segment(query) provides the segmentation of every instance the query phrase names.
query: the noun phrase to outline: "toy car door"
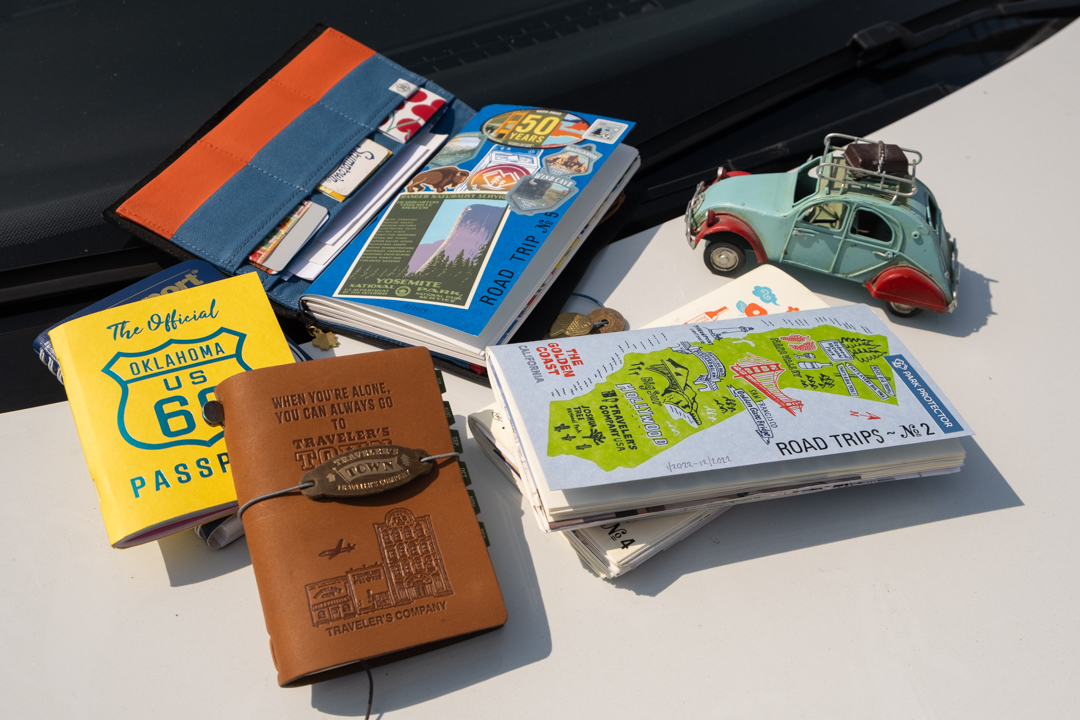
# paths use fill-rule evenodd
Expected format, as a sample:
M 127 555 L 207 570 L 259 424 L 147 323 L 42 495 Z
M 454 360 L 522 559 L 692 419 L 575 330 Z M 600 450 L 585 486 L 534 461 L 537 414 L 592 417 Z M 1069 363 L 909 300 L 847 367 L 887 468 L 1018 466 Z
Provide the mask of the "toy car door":
M 839 261 L 833 272 L 837 275 L 849 278 L 881 269 L 890 262 L 895 255 L 900 237 L 899 229 L 881 213 L 865 207 L 854 207 L 852 219 L 841 247 Z
M 851 209 L 848 203 L 837 200 L 827 200 L 809 205 L 796 220 L 793 228 L 785 246 L 781 261 L 824 272 L 831 272 L 842 243 L 844 230 L 849 219 Z

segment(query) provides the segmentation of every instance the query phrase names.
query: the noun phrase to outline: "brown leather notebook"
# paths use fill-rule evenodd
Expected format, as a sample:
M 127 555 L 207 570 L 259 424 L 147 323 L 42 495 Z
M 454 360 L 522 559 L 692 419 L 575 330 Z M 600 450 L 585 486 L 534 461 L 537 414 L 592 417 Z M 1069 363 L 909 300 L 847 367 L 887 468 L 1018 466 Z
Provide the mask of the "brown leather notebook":
M 305 685 L 372 666 L 439 647 L 504 625 L 507 611 L 455 457 L 434 461 L 434 469 L 395 489 L 360 498 L 311 499 L 298 491 L 259 501 L 244 512 L 243 520 L 280 686 Z M 225 433 L 239 502 L 299 485 L 305 473 L 338 454 L 357 447 L 406 446 L 434 455 L 455 451 L 430 355 L 423 347 L 391 350 L 262 369 L 235 375 L 217 386 L 216 395 L 225 408 Z

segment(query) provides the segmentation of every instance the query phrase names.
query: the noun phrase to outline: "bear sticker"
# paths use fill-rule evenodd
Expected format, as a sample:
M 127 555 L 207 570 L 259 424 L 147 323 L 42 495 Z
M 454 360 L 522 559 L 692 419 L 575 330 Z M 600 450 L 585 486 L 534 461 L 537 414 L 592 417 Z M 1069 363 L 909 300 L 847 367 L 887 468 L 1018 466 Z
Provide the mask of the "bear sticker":
M 461 185 L 469 176 L 469 172 L 454 166 L 448 166 L 423 171 L 415 176 L 406 186 L 406 192 L 412 193 L 428 190 L 441 193 L 451 190 Z

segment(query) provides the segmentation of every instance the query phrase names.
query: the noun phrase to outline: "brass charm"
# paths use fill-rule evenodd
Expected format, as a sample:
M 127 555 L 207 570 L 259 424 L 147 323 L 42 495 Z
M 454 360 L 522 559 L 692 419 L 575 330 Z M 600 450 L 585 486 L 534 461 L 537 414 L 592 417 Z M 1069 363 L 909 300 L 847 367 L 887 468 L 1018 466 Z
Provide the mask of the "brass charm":
M 304 495 L 313 499 L 325 497 L 335 498 L 360 497 L 376 494 L 399 487 L 428 472 L 435 466 L 433 462 L 419 462 L 429 454 L 420 449 L 391 445 L 377 445 L 350 450 L 334 457 L 304 474 L 302 484 L 313 482 L 313 486 L 302 490 Z
M 563 313 L 558 315 L 548 334 L 547 338 L 554 339 L 566 337 L 574 337 L 584 335 L 591 331 L 593 324 L 586 315 L 578 313 Z
M 587 317 L 594 326 L 593 332 L 606 333 L 620 332 L 626 329 L 627 323 L 624 317 L 618 311 L 611 308 L 603 307 L 605 308 L 598 308 L 590 312 Z
M 338 347 L 340 343 L 334 333 L 329 331 L 325 332 L 314 326 L 310 326 L 308 329 L 313 338 L 312 345 L 323 352 L 328 351 L 334 347 Z

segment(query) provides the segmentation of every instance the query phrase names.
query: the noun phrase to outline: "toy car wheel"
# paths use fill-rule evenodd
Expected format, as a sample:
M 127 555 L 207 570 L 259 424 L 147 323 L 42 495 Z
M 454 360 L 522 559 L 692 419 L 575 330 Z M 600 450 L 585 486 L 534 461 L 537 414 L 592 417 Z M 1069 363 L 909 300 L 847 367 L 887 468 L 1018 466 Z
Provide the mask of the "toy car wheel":
M 714 241 L 707 246 L 704 251 L 704 262 L 711 272 L 720 275 L 729 275 L 735 273 L 745 265 L 746 259 L 743 249 L 733 244 L 723 241 Z
M 921 308 L 894 302 L 888 302 L 886 307 L 891 314 L 900 317 L 912 317 L 922 312 Z

